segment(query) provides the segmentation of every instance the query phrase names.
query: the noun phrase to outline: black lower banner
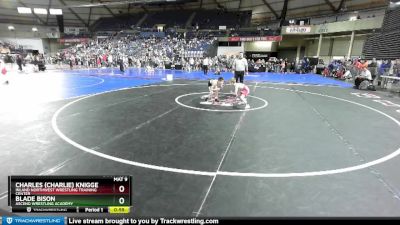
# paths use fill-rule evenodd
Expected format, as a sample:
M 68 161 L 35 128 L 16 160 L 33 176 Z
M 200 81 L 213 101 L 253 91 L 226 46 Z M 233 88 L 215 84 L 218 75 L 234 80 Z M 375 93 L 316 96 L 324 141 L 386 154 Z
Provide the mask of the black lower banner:
M 309 224 L 316 224 L 320 225 L 322 223 L 326 224 L 332 222 L 336 224 L 339 221 L 358 221 L 369 222 L 367 221 L 375 222 L 373 221 L 388 222 L 392 221 L 399 223 L 400 218 L 347 218 L 290 218 L 292 217 L 286 218 L 217 218 L 167 218 L 160 217 L 154 218 L 127 218 L 123 217 L 111 218 L 86 218 L 68 217 L 66 221 L 67 225 L 86 224 L 84 225 L 96 224 L 125 225 L 146 225 L 144 224 L 153 225 L 178 224 L 202 224 L 200 225 L 216 224 L 267 224 L 265 223 L 272 224 L 289 223 L 297 224 L 300 222 L 305 222 Z

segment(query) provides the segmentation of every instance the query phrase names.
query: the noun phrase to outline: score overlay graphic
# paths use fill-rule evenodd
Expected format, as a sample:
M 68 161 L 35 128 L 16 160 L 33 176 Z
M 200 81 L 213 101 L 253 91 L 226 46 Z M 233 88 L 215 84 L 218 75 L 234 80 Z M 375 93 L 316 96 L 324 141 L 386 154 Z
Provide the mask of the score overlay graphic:
M 117 176 L 8 176 L 8 183 L 9 188 L 8 203 L 12 209 L 12 212 L 25 212 L 40 213 L 59 212 L 64 213 L 68 212 L 77 213 L 105 213 L 114 212 L 127 213 L 132 203 L 131 186 L 131 176 L 125 175 L 119 175 Z

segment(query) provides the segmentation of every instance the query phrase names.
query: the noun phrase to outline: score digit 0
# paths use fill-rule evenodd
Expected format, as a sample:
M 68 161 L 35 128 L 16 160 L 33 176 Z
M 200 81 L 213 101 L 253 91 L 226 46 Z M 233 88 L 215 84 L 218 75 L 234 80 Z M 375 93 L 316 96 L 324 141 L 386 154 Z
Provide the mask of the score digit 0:
M 123 193 L 125 190 L 125 188 L 122 184 L 121 187 L 120 185 L 118 189 L 119 191 L 119 192 Z
M 125 199 L 122 197 L 119 198 L 119 202 L 122 206 L 125 202 Z

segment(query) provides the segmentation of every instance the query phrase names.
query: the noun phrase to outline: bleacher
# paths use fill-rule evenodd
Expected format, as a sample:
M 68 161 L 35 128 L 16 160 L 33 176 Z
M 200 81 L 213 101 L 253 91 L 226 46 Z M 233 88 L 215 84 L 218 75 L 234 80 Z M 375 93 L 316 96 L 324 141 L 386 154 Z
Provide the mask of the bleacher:
M 400 7 L 399 7 L 392 10 L 388 10 L 385 15 L 384 21 L 382 27 L 382 31 L 384 32 L 388 32 L 400 29 Z
M 211 44 L 207 42 L 200 42 L 200 44 L 194 47 L 189 47 L 184 53 L 184 57 L 189 57 L 198 58 L 202 57 L 207 54 L 212 45 L 213 44 Z
M 92 26 L 92 30 L 97 31 L 99 30 L 104 31 L 119 31 L 125 29 L 129 29 L 137 23 L 144 16 L 143 12 L 138 14 L 122 15 L 121 16 L 111 17 L 105 17 L 101 18 L 95 22 Z
M 200 30 L 201 29 L 217 29 L 221 26 L 226 26 L 227 28 L 231 28 L 246 27 L 250 25 L 251 15 L 251 11 L 230 12 L 226 12 L 218 10 L 204 10 L 200 11 L 197 11 L 195 16 L 192 21 L 192 27 L 198 26 Z
M 239 31 L 235 31 L 231 32 L 230 36 L 239 36 L 243 37 L 250 36 L 261 36 L 262 34 L 263 33 L 259 30 L 237 30 Z
M 372 35 L 368 37 L 364 45 L 363 50 L 363 54 L 366 59 L 370 59 L 374 58 L 379 59 L 395 59 L 400 58 L 400 22 L 400 7 L 392 9 L 387 9 L 384 20 L 381 30 Z
M 82 33 L 78 34 L 64 34 L 63 33 L 62 38 L 70 39 L 77 38 L 89 38 L 90 36 L 90 34 L 85 33 Z
M 120 15 L 115 17 L 109 17 L 101 18 L 94 23 L 91 27 L 91 30 L 96 31 L 119 31 L 125 29 L 130 29 L 140 22 L 140 28 L 153 28 L 158 24 L 165 24 L 167 28 L 174 27 L 185 28 L 188 22 L 192 28 L 198 27 L 200 29 L 219 29 L 219 26 L 225 26 L 228 28 L 237 28 L 250 26 L 251 16 L 251 11 L 243 11 L 227 12 L 219 10 L 201 10 L 197 11 L 189 10 L 169 10 L 167 11 L 163 11 L 144 13 L 124 15 Z M 192 14 L 195 17 L 191 18 Z
M 193 12 L 194 11 L 183 10 L 179 10 L 181 11 L 169 11 L 155 12 L 149 13 L 147 19 L 142 23 L 141 27 L 147 28 L 151 28 L 158 24 L 166 24 L 168 28 L 169 27 L 177 27 L 184 28 L 186 23 Z
M 223 30 L 215 31 L 204 30 L 200 31 L 188 31 L 186 34 L 186 38 L 189 39 L 197 38 L 212 37 L 226 37 L 227 35 L 227 31 Z

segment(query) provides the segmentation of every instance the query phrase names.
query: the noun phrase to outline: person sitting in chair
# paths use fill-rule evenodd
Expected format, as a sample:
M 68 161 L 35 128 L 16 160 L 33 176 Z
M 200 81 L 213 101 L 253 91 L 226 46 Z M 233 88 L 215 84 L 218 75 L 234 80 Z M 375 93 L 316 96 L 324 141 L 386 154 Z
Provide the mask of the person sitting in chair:
M 361 72 L 360 75 L 356 76 L 355 81 L 355 86 L 353 86 L 357 89 L 360 89 L 360 84 L 364 81 L 366 81 L 371 82 L 372 80 L 372 76 L 370 71 L 365 67 L 363 67 Z

